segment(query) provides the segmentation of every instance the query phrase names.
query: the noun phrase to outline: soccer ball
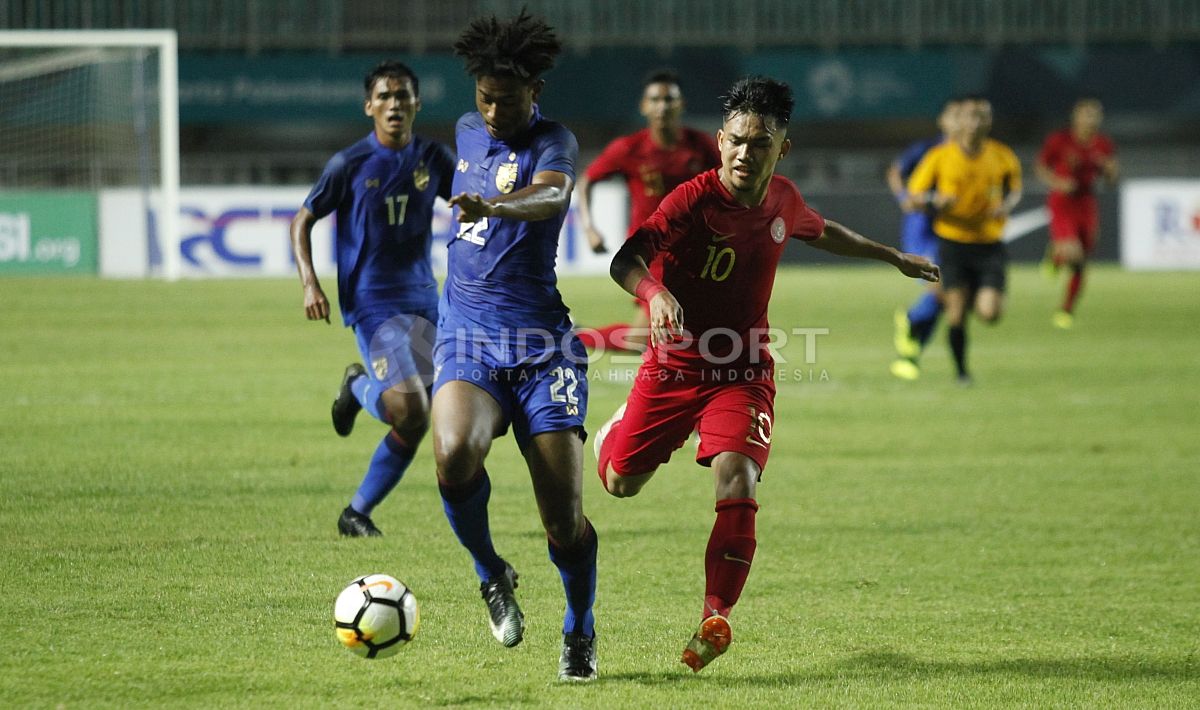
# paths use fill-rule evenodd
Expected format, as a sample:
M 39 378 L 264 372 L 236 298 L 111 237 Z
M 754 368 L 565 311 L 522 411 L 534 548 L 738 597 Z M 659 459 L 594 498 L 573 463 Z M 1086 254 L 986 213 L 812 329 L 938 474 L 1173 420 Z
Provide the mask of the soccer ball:
M 411 590 L 397 579 L 385 574 L 372 574 L 355 579 L 337 597 L 334 608 L 335 633 L 339 641 L 354 654 L 370 659 L 385 658 L 393 655 L 416 634 L 419 626 L 418 604 Z

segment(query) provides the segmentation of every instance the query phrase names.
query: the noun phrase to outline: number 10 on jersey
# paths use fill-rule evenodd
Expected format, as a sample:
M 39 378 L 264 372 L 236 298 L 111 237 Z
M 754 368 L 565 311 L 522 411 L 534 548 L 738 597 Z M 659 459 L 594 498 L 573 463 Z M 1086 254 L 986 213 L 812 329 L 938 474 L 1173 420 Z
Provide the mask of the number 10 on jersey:
M 700 279 L 710 279 L 717 282 L 726 281 L 732 270 L 737 256 L 733 248 L 727 247 L 719 249 L 714 245 L 707 245 L 708 254 L 706 262 L 700 274 Z

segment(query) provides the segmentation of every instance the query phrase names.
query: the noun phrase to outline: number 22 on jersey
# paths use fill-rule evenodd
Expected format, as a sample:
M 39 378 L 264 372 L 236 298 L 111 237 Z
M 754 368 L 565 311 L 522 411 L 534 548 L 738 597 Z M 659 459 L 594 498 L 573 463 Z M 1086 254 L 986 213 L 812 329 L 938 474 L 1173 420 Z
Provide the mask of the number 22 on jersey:
M 456 238 L 461 239 L 480 246 L 484 246 L 486 239 L 484 233 L 488 227 L 488 218 L 484 217 L 473 223 L 460 223 Z

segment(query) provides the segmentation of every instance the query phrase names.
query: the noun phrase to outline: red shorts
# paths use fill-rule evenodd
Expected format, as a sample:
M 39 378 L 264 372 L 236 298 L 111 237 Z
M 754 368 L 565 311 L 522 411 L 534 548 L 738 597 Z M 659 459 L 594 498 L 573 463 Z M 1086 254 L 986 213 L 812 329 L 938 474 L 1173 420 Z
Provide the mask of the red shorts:
M 1086 252 L 1090 253 L 1095 247 L 1098 225 L 1098 210 L 1095 197 L 1090 196 L 1067 198 L 1059 196 L 1052 196 L 1048 203 L 1050 218 L 1049 230 L 1051 239 L 1055 241 L 1069 241 L 1078 239 Z
M 669 460 L 673 451 L 683 446 L 694 429 L 701 439 L 695 461 L 709 467 L 713 458 L 722 452 L 738 452 L 754 460 L 761 470 L 765 469 L 771 443 L 775 388 L 771 366 L 750 380 L 744 370 L 684 374 L 662 368 L 655 363 L 644 363 L 639 370 L 621 421 L 611 432 L 610 469 L 618 475 L 635 475 L 650 472 Z

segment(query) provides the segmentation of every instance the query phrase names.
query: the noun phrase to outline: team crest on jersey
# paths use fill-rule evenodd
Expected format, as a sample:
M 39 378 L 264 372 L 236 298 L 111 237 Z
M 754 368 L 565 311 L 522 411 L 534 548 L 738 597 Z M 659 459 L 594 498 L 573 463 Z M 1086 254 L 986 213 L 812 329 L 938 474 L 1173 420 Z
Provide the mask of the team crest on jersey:
M 501 163 L 497 170 L 495 180 L 496 187 L 502 194 L 506 194 L 510 192 L 514 189 L 518 174 L 518 162 Z M 513 159 L 516 155 L 510 155 Z
M 428 168 L 422 160 L 414 170 L 412 174 L 412 179 L 415 187 L 421 191 L 425 190 L 429 183 L 430 177 L 430 173 Z
M 364 181 L 364 188 L 378 188 L 380 185 L 380 179 L 376 178 L 369 178 Z
M 386 356 L 382 356 L 373 359 L 371 364 L 377 380 L 386 380 L 389 369 L 388 360 Z
M 462 173 L 466 173 L 469 167 L 469 161 L 460 158 L 457 165 L 457 171 Z
M 784 221 L 781 217 L 776 217 L 772 222 L 770 226 L 770 234 L 772 239 L 777 243 L 782 244 L 786 237 L 786 229 Z

